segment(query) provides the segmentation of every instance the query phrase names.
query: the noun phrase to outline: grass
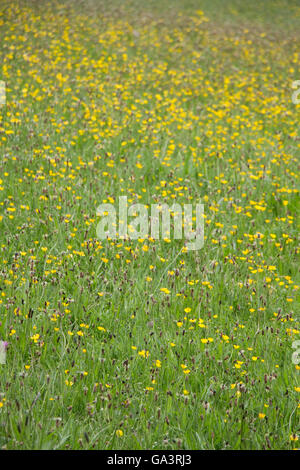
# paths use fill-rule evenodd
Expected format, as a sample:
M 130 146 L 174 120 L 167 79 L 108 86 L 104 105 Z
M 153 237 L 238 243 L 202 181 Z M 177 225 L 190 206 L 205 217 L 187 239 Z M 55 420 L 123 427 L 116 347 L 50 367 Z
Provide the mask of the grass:
M 137 2 L 71 1 L 49 2 L 26 1 L 8 2 L 0 1 L 1 68 L 0 79 L 6 82 L 6 105 L 0 108 L 0 339 L 9 342 L 6 363 L 0 366 L 0 448 L 5 449 L 290 449 L 299 447 L 299 366 L 292 361 L 292 343 L 299 338 L 299 244 L 299 105 L 293 104 L 291 83 L 299 78 L 299 25 L 300 5 L 298 1 L 184 0 Z M 103 202 L 116 202 L 119 195 L 126 195 L 130 203 L 205 203 L 205 242 L 202 250 L 182 252 L 183 240 L 98 240 L 96 208 Z

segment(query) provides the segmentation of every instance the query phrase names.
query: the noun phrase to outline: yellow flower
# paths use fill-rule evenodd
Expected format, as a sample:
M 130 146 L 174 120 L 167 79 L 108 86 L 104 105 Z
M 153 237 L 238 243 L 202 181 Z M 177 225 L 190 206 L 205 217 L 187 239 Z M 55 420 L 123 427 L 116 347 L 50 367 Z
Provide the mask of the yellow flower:
M 33 340 L 35 344 L 36 343 L 37 343 L 39 339 L 40 335 L 38 333 L 36 334 L 32 336 L 31 335 L 31 340 Z
M 116 434 L 118 437 L 122 437 L 124 434 L 122 430 L 121 429 L 117 429 L 119 430 L 116 430 Z
M 166 294 L 170 294 L 170 290 L 166 288 L 160 288 L 160 291 Z
M 142 350 L 137 353 L 142 357 L 147 358 L 149 355 L 149 351 Z

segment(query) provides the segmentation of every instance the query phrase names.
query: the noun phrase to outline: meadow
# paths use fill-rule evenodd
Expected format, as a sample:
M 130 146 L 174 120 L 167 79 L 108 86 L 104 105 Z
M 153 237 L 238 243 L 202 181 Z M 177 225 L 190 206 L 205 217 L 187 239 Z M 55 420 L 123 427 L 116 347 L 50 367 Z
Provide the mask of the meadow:
M 295 449 L 299 448 L 299 355 L 299 283 L 299 203 L 300 105 L 292 102 L 293 82 L 300 79 L 300 2 L 295 0 L 227 0 L 71 1 L 0 0 L 0 80 L 6 83 L 6 103 L 0 106 L 0 340 L 7 342 L 6 359 L 0 366 L 0 449 Z M 96 233 L 98 204 L 116 202 L 119 196 L 127 196 L 129 204 L 204 204 L 204 247 L 197 251 L 186 251 L 184 240 L 143 238 L 99 240 Z

